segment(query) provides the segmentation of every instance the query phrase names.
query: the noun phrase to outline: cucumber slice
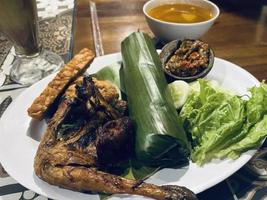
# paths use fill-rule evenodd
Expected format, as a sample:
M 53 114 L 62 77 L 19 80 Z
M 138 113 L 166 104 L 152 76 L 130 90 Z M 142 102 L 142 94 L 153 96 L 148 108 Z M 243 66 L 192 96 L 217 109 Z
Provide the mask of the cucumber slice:
M 177 109 L 181 108 L 184 104 L 186 101 L 189 94 L 190 89 L 189 84 L 184 81 L 178 80 L 173 82 L 168 85 L 169 90 L 170 90 L 173 101 L 176 108 Z

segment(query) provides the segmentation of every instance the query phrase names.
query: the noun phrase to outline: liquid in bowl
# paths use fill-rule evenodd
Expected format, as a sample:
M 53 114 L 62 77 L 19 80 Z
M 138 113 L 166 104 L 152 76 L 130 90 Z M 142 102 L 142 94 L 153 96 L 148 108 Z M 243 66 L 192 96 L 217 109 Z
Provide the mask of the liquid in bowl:
M 198 6 L 189 4 L 164 4 L 166 5 L 161 5 L 153 8 L 148 11 L 148 15 L 149 15 L 154 18 L 162 21 L 176 23 L 196 23 L 200 22 L 207 21 L 213 17 L 212 10 L 208 8 Z

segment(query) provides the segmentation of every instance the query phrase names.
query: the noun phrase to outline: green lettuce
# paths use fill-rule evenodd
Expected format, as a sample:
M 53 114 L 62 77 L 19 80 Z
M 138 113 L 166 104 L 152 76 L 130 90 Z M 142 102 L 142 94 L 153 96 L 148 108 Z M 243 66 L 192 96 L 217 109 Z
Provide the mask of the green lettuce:
M 235 159 L 239 157 L 242 153 L 248 150 L 253 149 L 259 147 L 267 135 L 267 115 L 264 115 L 263 119 L 262 119 L 257 123 L 248 131 L 247 135 L 243 139 L 229 147 L 230 148 L 226 149 L 221 153 L 224 154 L 226 153 L 230 158 Z
M 200 90 L 193 93 L 189 96 L 181 111 L 180 115 L 183 121 L 185 128 L 189 134 L 191 134 L 194 146 L 191 158 L 193 161 L 201 165 L 209 161 L 214 158 L 222 158 L 227 157 L 236 158 L 240 156 L 240 154 L 249 149 L 257 148 L 262 141 L 267 135 L 265 117 L 267 113 L 267 87 L 265 83 L 263 83 L 258 87 L 254 87 L 250 89 L 251 97 L 247 101 L 241 98 L 223 90 L 212 87 L 204 80 L 199 80 Z
M 261 129 L 264 130 L 264 123 L 262 122 L 263 118 L 267 115 L 267 85 L 264 83 L 260 83 L 262 84 L 258 87 L 253 87 L 249 90 L 251 95 L 251 96 L 247 102 L 246 100 L 246 120 L 239 134 L 238 134 L 229 141 L 228 140 L 225 144 L 226 147 L 232 145 L 231 148 L 224 149 L 224 150 L 219 153 L 218 153 L 217 157 L 220 158 L 226 157 L 227 155 L 232 158 L 236 158 L 239 157 L 242 152 L 247 151 L 244 149 L 249 149 L 248 147 L 251 146 L 250 149 L 257 148 L 259 146 L 258 143 L 261 143 L 264 138 L 265 138 L 267 130 L 263 136 L 261 136 L 261 132 L 259 128 L 257 128 L 258 134 L 256 134 L 254 130 L 257 125 L 258 127 L 260 123 L 261 125 Z M 248 138 L 250 138 L 251 145 L 243 145 L 242 151 L 234 150 L 234 146 L 241 145 L 238 143 L 244 140 L 247 142 Z

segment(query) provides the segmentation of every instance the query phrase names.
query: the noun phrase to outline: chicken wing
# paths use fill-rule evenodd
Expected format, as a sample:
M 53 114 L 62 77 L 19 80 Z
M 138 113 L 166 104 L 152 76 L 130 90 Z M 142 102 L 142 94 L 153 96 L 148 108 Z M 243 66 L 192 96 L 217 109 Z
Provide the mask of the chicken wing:
M 51 184 L 70 189 L 80 191 L 88 191 L 93 193 L 122 194 L 133 194 L 147 196 L 155 199 L 184 200 L 195 200 L 196 196 L 188 188 L 173 185 L 159 186 L 125 178 L 103 171 L 103 165 L 106 166 L 129 159 L 132 153 L 133 145 L 134 131 L 132 122 L 125 114 L 125 103 L 119 103 L 109 104 L 94 85 L 94 83 L 90 77 L 83 78 L 83 83 L 76 88 L 77 94 L 75 98 L 64 98 L 61 100 L 57 110 L 51 119 L 49 120 L 47 128 L 42 138 L 35 158 L 34 165 L 35 172 L 38 177 Z

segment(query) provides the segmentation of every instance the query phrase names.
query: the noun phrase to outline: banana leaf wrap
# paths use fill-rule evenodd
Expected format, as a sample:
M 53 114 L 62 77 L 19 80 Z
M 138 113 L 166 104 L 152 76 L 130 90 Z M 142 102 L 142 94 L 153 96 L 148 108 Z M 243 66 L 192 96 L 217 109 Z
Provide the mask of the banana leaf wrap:
M 123 65 L 122 72 L 125 90 L 129 108 L 129 115 L 134 121 L 136 125 L 135 154 L 137 160 L 148 166 L 159 167 L 172 167 L 180 165 L 184 165 L 188 163 L 188 157 L 190 153 L 190 147 L 181 121 L 172 101 L 170 93 L 168 89 L 166 80 L 162 69 L 160 60 L 153 43 L 152 39 L 146 34 L 139 32 L 134 32 L 123 41 L 121 45 Z

